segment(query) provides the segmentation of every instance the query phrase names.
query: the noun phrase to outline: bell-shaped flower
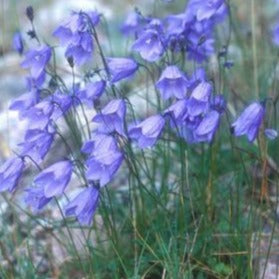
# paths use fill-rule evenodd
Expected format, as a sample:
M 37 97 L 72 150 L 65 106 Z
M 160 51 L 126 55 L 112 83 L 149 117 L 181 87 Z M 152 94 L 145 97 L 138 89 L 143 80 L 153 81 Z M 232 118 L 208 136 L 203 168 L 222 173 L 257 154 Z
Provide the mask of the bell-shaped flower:
M 113 84 L 121 80 L 129 77 L 133 75 L 138 69 L 138 65 L 133 59 L 127 58 L 107 58 L 106 60 L 108 68 L 110 75 L 110 80 Z
M 197 20 L 200 21 L 207 20 L 214 16 L 218 11 L 220 9 L 222 9 L 222 5 L 225 5 L 225 1 L 223 0 L 206 0 L 201 2 L 200 6 L 197 12 Z
M 139 52 L 139 53 L 143 59 L 149 61 L 149 62 L 153 62 L 157 60 L 161 57 L 164 52 L 165 48 L 163 43 L 163 39 L 161 37 L 158 31 L 154 29 L 147 29 L 147 30 L 141 33 L 139 37 L 134 43 L 132 47 L 133 50 Z
M 32 107 L 27 111 L 23 114 L 24 118 L 28 119 L 28 128 L 31 129 L 45 129 L 49 122 L 51 118 L 54 108 L 54 106 L 52 102 L 48 100 L 43 100 Z
M 26 189 L 25 203 L 29 206 L 36 212 L 42 210 L 52 199 L 52 197 L 49 197 L 51 198 L 45 196 L 43 184 L 39 187 L 35 187 L 29 188 Z
M 272 129 L 265 129 L 265 135 L 268 139 L 273 140 L 275 140 L 278 136 L 278 132 L 276 130 Z
M 221 114 L 225 112 L 227 104 L 226 105 L 226 101 L 223 96 L 224 95 L 219 95 L 221 94 L 217 95 L 216 95 L 211 98 L 210 103 L 210 107 L 215 110 L 219 112 Z
M 182 99 L 186 97 L 187 89 L 188 85 L 188 81 L 184 74 L 179 70 L 177 66 L 167 66 L 160 76 L 160 78 L 156 84 L 156 86 L 160 92 L 163 99 L 168 99 L 172 97 L 175 97 L 179 99 Z
M 264 107 L 258 102 L 254 102 L 248 106 L 231 126 L 232 131 L 235 136 L 239 136 L 246 135 L 249 141 L 253 142 L 257 136 L 264 117 L 265 111 Z
M 164 116 L 168 116 L 170 117 L 172 126 L 176 126 L 177 125 L 182 124 L 183 121 L 187 112 L 187 99 L 183 99 L 177 101 L 164 111 Z
M 155 115 L 149 117 L 140 123 L 129 129 L 129 135 L 131 139 L 135 140 L 140 148 L 152 147 L 157 141 L 161 134 L 165 124 L 165 121 L 163 117 L 159 115 Z
M 26 53 L 24 61 L 21 63 L 21 67 L 30 69 L 31 76 L 34 78 L 38 78 L 44 71 L 51 57 L 51 48 L 47 46 L 42 46 L 38 49 L 31 50 Z
M 196 88 L 199 83 L 207 81 L 206 80 L 206 73 L 204 68 L 200 68 L 196 69 L 189 80 L 189 90 L 191 91 L 195 88 Z
M 141 17 L 138 12 L 134 11 L 132 12 L 131 12 L 127 15 L 126 19 L 121 27 L 121 31 L 126 35 L 130 35 L 134 34 L 138 31 L 140 30 L 141 26 Z
M 15 32 L 13 36 L 12 45 L 13 49 L 19 53 L 21 56 L 22 52 L 23 54 L 24 48 L 22 37 L 20 32 Z
M 166 18 L 167 24 L 167 34 L 170 36 L 177 36 L 181 34 L 186 31 L 188 25 L 192 22 L 194 18 L 193 15 L 192 15 L 188 13 L 182 13 L 180 14 L 170 15 Z
M 120 167 L 124 157 L 122 153 L 119 149 L 115 140 L 112 136 L 101 135 L 96 137 L 95 139 L 93 151 L 86 163 L 88 169 L 86 173 L 86 176 L 88 180 L 98 181 L 101 187 L 105 186 L 105 185 L 111 181 L 114 175 Z
M 46 130 L 42 130 L 36 129 L 34 130 L 27 130 L 27 131 L 24 138 L 24 142 L 20 143 L 21 144 L 17 145 L 21 147 L 21 156 L 25 156 L 27 155 L 31 157 L 35 162 L 40 163 L 44 158 L 48 152 L 53 142 L 54 138 L 54 133 L 51 133 Z
M 207 113 L 194 131 L 194 140 L 197 142 L 211 142 L 219 125 L 220 119 L 220 114 L 216 111 L 214 110 L 212 110 Z
M 72 57 L 75 65 L 81 65 L 88 61 L 92 56 L 93 50 L 94 50 L 92 37 L 90 31 L 90 25 L 92 24 L 93 26 L 97 25 L 100 19 L 100 14 L 96 12 L 90 12 L 86 13 L 82 12 L 73 12 L 71 16 L 60 25 L 53 33 L 54 36 L 60 39 L 61 44 L 67 47 L 65 55 L 67 58 Z
M 204 82 L 199 83 L 198 85 L 193 91 L 190 97 L 187 102 L 187 112 L 191 117 L 195 117 L 206 112 L 209 107 L 209 102 L 212 90 L 212 87 L 210 83 L 204 81 Z
M 89 33 L 83 32 L 84 33 L 79 33 L 74 35 L 72 42 L 67 48 L 65 55 L 68 58 L 72 57 L 73 59 L 74 64 L 79 66 L 84 64 L 89 60 L 91 59 L 93 51 L 94 50 L 92 37 Z
M 72 200 L 66 205 L 65 210 L 65 216 L 75 216 L 80 224 L 83 225 L 90 225 L 92 221 L 92 218 L 95 212 L 98 205 L 99 197 L 99 190 L 94 187 L 91 186 L 84 189 Z
M 118 134 L 123 135 L 125 134 L 124 129 L 124 123 L 126 112 L 126 105 L 124 100 L 122 99 L 115 99 L 111 101 L 101 110 L 101 112 L 94 116 L 92 120 L 93 122 L 98 123 L 98 131 L 104 133 L 110 133 L 116 131 Z
M 21 117 L 23 116 L 26 111 L 37 103 L 39 98 L 39 93 L 37 90 L 33 89 L 32 91 L 25 93 L 20 96 L 14 100 L 13 101 L 10 106 L 9 109 L 12 110 L 17 111 L 19 112 Z
M 98 80 L 100 81 L 91 82 L 87 84 L 85 89 L 84 90 L 80 90 L 77 92 L 77 96 L 80 100 L 82 102 L 89 106 L 89 107 L 92 106 L 95 100 L 99 99 L 104 92 L 105 91 L 106 83 L 104 80 Z
M 1 167 L 0 165 L 0 192 L 9 190 L 7 191 L 13 192 L 16 187 L 17 186 L 21 176 L 24 169 L 24 162 L 21 158 L 17 157 L 13 157 L 15 158 L 8 159 Z
M 64 191 L 66 187 L 70 181 L 72 173 L 72 164 L 70 161 L 66 160 L 67 161 L 62 161 L 58 162 L 43 170 L 40 174 L 36 176 L 34 180 L 34 184 L 38 187 L 43 187 L 44 191 L 44 197 L 49 198 L 63 194 Z

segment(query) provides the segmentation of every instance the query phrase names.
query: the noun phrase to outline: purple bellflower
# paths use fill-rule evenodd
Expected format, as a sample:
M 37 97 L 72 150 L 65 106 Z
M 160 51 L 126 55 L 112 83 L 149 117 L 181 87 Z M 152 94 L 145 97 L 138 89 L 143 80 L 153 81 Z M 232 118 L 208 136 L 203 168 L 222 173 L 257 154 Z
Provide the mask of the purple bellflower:
M 168 66 L 162 73 L 159 80 L 156 84 L 156 86 L 160 92 L 162 96 L 163 99 L 168 99 L 172 97 L 175 97 L 179 99 L 182 99 L 186 97 L 187 89 L 188 85 L 188 81 L 184 74 L 175 66 Z
M 51 48 L 47 46 L 43 46 L 38 49 L 32 50 L 31 50 L 26 53 L 25 58 L 21 65 L 24 68 L 29 68 L 30 70 L 31 76 L 36 79 L 40 77 L 40 76 L 44 71 L 51 57 Z
M 95 115 L 92 121 L 99 124 L 98 127 L 98 131 L 104 133 L 110 133 L 115 131 L 119 134 L 121 135 L 125 135 L 124 128 L 124 123 L 126 112 L 126 105 L 124 100 L 122 99 L 115 99 L 111 101 L 101 110 L 100 114 Z
M 110 75 L 111 81 L 113 83 L 115 83 L 123 79 L 127 78 L 131 76 L 136 72 L 138 68 L 138 64 L 132 59 L 128 58 L 107 58 L 106 60 L 108 67 Z
M 21 56 L 24 50 L 24 47 L 22 37 L 20 32 L 15 32 L 13 36 L 12 46 L 14 50 L 18 52 Z
M 161 134 L 165 124 L 165 121 L 163 117 L 159 115 L 155 115 L 149 117 L 140 123 L 129 129 L 129 137 L 136 141 L 139 147 L 143 149 L 143 148 L 152 147 L 157 141 Z
M 6 191 L 13 192 L 15 188 L 16 188 L 18 184 L 24 168 L 24 160 L 18 157 L 13 157 L 15 158 L 8 159 L 0 168 L 0 191 Z
M 190 79 L 189 80 L 189 90 L 191 91 L 195 88 L 196 88 L 198 84 L 204 81 L 206 81 L 206 74 L 204 68 L 198 68 L 192 75 Z
M 141 33 L 139 37 L 134 43 L 132 47 L 133 50 L 139 52 L 139 53 L 143 59 L 149 61 L 149 62 L 153 62 L 159 59 L 162 55 L 165 49 L 162 39 L 158 31 L 154 29 L 147 29 L 147 30 Z
M 66 205 L 65 210 L 65 216 L 76 216 L 76 217 L 78 221 L 81 225 L 90 225 L 92 221 L 92 218 L 95 212 L 98 205 L 99 197 L 99 190 L 94 187 L 91 186 L 84 189 L 72 200 Z
M 134 34 L 139 31 L 141 27 L 140 22 L 141 24 L 141 17 L 138 12 L 134 11 L 128 14 L 124 23 L 121 28 L 121 31 L 126 35 L 130 35 Z
M 42 210 L 52 199 L 52 197 L 48 198 L 46 197 L 44 193 L 44 188 L 42 184 L 40 187 L 34 187 L 26 189 L 25 203 L 29 206 L 36 212 Z
M 215 110 L 219 112 L 221 114 L 225 112 L 227 104 L 226 105 L 226 101 L 224 97 L 223 96 L 223 95 L 218 94 L 214 96 L 213 96 L 210 101 L 210 107 Z
M 94 49 L 93 46 L 92 36 L 90 34 L 83 32 L 85 33 L 75 35 L 72 41 L 72 42 L 67 48 L 65 55 L 68 58 L 72 57 L 73 59 L 74 64 L 78 65 L 79 66 L 85 64 L 91 57 Z
M 86 175 L 88 180 L 98 181 L 101 187 L 105 186 L 105 185 L 111 181 L 114 175 L 120 167 L 124 157 L 122 153 L 119 149 L 115 140 L 112 136 L 109 136 L 101 134 L 95 137 L 94 145 L 94 149 L 86 163 L 88 169 Z
M 253 142 L 257 136 L 264 117 L 265 111 L 264 107 L 258 102 L 254 102 L 248 106 L 231 126 L 232 131 L 235 136 L 239 136 L 246 135 L 249 141 Z
M 35 78 L 31 76 L 27 77 L 26 79 L 27 83 L 27 87 L 29 91 L 33 90 L 34 89 L 38 89 L 42 88 L 43 83 L 44 84 L 46 77 L 46 72 L 44 71 L 36 78 Z
M 187 104 L 188 112 L 187 110 L 188 115 L 194 117 L 202 114 L 206 112 L 209 107 L 209 102 L 212 90 L 212 87 L 210 83 L 204 81 L 204 82 L 199 83 L 195 89 L 193 91 L 190 97 L 187 102 Z
M 53 32 L 53 35 L 59 38 L 62 45 L 67 47 L 65 55 L 67 58 L 72 57 L 74 64 L 78 65 L 82 65 L 90 59 L 94 50 L 92 36 L 90 32 L 90 23 L 94 26 L 98 24 L 100 19 L 100 15 L 96 12 L 82 13 L 84 12 L 74 12 L 66 21 Z
M 272 129 L 265 129 L 265 135 L 268 139 L 273 140 L 275 140 L 278 136 L 278 132 L 276 130 Z
M 17 111 L 19 112 L 21 117 L 23 116 L 25 112 L 37 103 L 39 98 L 39 94 L 37 90 L 35 90 L 35 89 L 31 91 L 23 94 L 14 100 L 11 104 L 9 108 L 11 110 Z
M 106 83 L 104 80 L 98 80 L 100 81 L 91 82 L 87 84 L 85 89 L 84 90 L 80 90 L 77 92 L 77 96 L 80 100 L 80 101 L 84 103 L 90 107 L 92 107 L 93 104 L 95 100 L 99 99 L 104 92 L 105 91 Z
M 220 115 L 217 111 L 213 110 L 212 110 L 207 113 L 194 131 L 194 138 L 196 142 L 211 142 L 213 139 L 215 133 L 219 125 L 220 119 Z
M 45 130 L 41 130 L 35 129 L 37 130 L 27 130 L 27 131 L 25 135 L 24 142 L 19 144 L 18 146 L 20 146 L 22 150 L 20 154 L 22 155 L 20 156 L 25 156 L 27 155 L 31 157 L 35 162 L 40 163 L 44 158 L 48 152 L 51 146 L 54 139 L 54 133 L 49 133 L 49 132 Z
M 188 37 L 189 43 L 187 48 L 188 54 L 188 58 L 197 62 L 197 63 L 201 63 L 206 60 L 209 56 L 213 54 L 215 50 L 214 47 L 214 39 L 210 36 L 206 36 L 202 34 L 196 33 L 191 33 Z
M 225 0 L 207 0 L 205 1 L 200 1 L 201 3 L 199 8 L 197 12 L 197 19 L 198 21 L 207 20 L 214 16 L 218 11 L 218 10 L 222 8 L 222 5 L 224 5 Z
M 190 0 L 187 5 L 186 12 L 195 15 L 198 21 L 214 20 L 215 22 L 218 18 L 218 20 L 223 19 L 226 14 L 227 14 L 227 10 L 226 5 L 224 0 Z
M 28 119 L 29 129 L 45 129 L 49 122 L 54 108 L 53 103 L 48 100 L 44 100 L 29 109 L 24 115 L 25 118 Z
M 51 115 L 51 119 L 55 121 L 67 113 L 72 106 L 74 102 L 72 96 L 65 94 L 61 93 L 58 89 L 51 97 L 50 100 L 53 106 L 53 111 Z
M 71 178 L 72 172 L 72 163 L 69 161 L 61 161 L 57 163 L 56 163 L 45 169 L 38 175 L 36 176 L 34 180 L 34 184 L 38 187 L 43 187 L 44 191 L 44 196 L 47 198 L 53 198 L 51 197 L 62 195 Z
M 164 116 L 169 116 L 171 120 L 171 125 L 174 126 L 182 124 L 184 119 L 187 112 L 187 99 L 183 99 L 177 101 L 164 111 Z
M 177 36 L 183 33 L 187 28 L 189 24 L 193 21 L 194 17 L 194 16 L 189 13 L 183 13 L 181 14 L 171 15 L 167 17 L 166 22 L 167 20 L 167 34 L 170 36 Z

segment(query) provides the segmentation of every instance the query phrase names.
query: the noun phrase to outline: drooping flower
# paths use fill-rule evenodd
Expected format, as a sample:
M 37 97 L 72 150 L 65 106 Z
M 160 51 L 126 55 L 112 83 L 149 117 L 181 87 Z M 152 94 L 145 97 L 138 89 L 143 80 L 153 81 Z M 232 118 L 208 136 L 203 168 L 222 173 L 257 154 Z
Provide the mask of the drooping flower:
M 12 46 L 14 50 L 18 52 L 21 56 L 22 52 L 23 54 L 24 48 L 22 37 L 20 32 L 15 32 L 13 36 Z
M 37 129 L 33 130 L 27 130 L 27 131 L 24 138 L 24 142 L 20 143 L 19 145 L 21 148 L 21 156 L 25 156 L 27 155 L 31 157 L 35 162 L 40 163 L 44 158 L 48 152 L 51 146 L 54 139 L 54 133 L 51 133 L 46 130 L 42 130 Z
M 103 80 L 98 80 L 100 81 L 91 82 L 87 84 L 85 89 L 83 90 L 79 90 L 77 93 L 77 97 L 79 98 L 81 102 L 83 102 L 89 106 L 92 106 L 94 101 L 100 98 L 103 93 L 104 93 L 106 85 L 106 82 Z
M 71 16 L 56 29 L 53 33 L 53 35 L 59 38 L 62 45 L 67 47 L 65 54 L 67 58 L 71 57 L 73 59 L 73 63 L 77 65 L 82 65 L 88 61 L 91 57 L 94 49 L 93 44 L 92 36 L 90 32 L 91 24 L 94 26 L 98 24 L 100 19 L 100 14 L 96 12 L 90 12 L 86 13 L 82 12 L 73 12 Z
M 198 21 L 213 20 L 219 20 L 223 18 L 227 15 L 227 10 L 225 0 L 190 0 L 187 5 L 186 12 L 190 13 L 196 16 L 196 17 Z
M 27 77 L 26 79 L 27 85 L 27 89 L 30 91 L 35 89 L 36 90 L 40 89 L 44 83 L 46 78 L 46 72 L 44 71 L 36 78 L 35 78 L 31 76 Z
M 210 35 L 206 35 L 194 32 L 188 36 L 189 43 L 187 44 L 188 59 L 196 61 L 197 63 L 201 63 L 210 57 L 215 51 L 214 44 L 214 40 L 212 36 Z
M 217 111 L 213 110 L 212 110 L 207 113 L 194 131 L 194 140 L 197 142 L 211 142 L 213 139 L 215 133 L 219 125 L 220 119 L 220 115 Z
M 265 129 L 265 134 L 268 139 L 273 140 L 277 138 L 278 136 L 278 132 L 276 130 L 272 129 Z
M 37 187 L 27 188 L 26 190 L 25 203 L 32 208 L 35 212 L 38 211 L 42 210 L 52 199 L 52 197 L 46 197 L 44 192 L 44 188 L 42 184 L 41 186 Z
M 63 193 L 71 178 L 72 172 L 72 164 L 70 161 L 66 160 L 67 161 L 62 161 L 58 162 L 43 170 L 40 174 L 36 176 L 34 180 L 34 184 L 38 187 L 43 187 L 44 192 L 44 196 L 47 198 L 52 198 L 52 197 L 61 195 Z
M 169 116 L 171 119 L 171 124 L 174 126 L 178 126 L 176 125 L 182 124 L 183 121 L 187 112 L 187 99 L 183 99 L 177 101 L 168 108 L 165 110 L 164 114 L 165 116 Z
M 128 58 L 107 58 L 106 60 L 110 74 L 111 82 L 115 83 L 123 79 L 127 78 L 131 76 L 136 72 L 138 68 L 138 64 L 132 59 Z
M 254 102 L 248 106 L 231 126 L 232 131 L 235 136 L 239 136 L 246 135 L 249 141 L 253 142 L 257 136 L 264 117 L 265 111 L 264 107 L 258 102 Z
M 43 100 L 34 106 L 24 113 L 24 117 L 29 120 L 28 121 L 29 126 L 27 127 L 30 129 L 45 129 L 49 122 L 51 118 L 51 116 L 53 112 L 54 107 L 52 102 L 48 100 Z
M 209 107 L 209 102 L 212 90 L 212 86 L 210 83 L 203 81 L 205 82 L 200 82 L 197 86 L 193 91 L 190 97 L 187 102 L 187 112 L 189 116 L 194 117 L 206 112 Z
M 25 93 L 14 100 L 13 101 L 8 109 L 18 111 L 20 114 L 20 116 L 23 116 L 26 111 L 33 106 L 38 102 L 38 98 L 39 94 L 37 90 L 32 90 L 32 91 Z
M 99 124 L 98 127 L 98 131 L 104 133 L 110 133 L 114 131 L 121 135 L 125 135 L 124 128 L 124 121 L 126 113 L 126 105 L 124 100 L 122 99 L 115 99 L 111 101 L 101 110 L 102 111 L 93 117 L 92 121 Z
M 135 140 L 140 148 L 152 147 L 157 141 L 164 127 L 165 123 L 165 121 L 163 117 L 159 115 L 155 115 L 149 117 L 143 121 L 139 124 L 136 125 L 129 130 L 129 135 L 131 139 Z
M 88 169 L 86 173 L 86 176 L 88 180 L 98 181 L 101 187 L 104 186 L 111 181 L 114 175 L 120 167 L 124 157 L 122 153 L 119 149 L 115 140 L 112 136 L 102 135 L 104 134 L 99 134 L 95 136 L 94 143 L 94 147 L 90 157 L 89 158 L 86 163 Z
M 204 68 L 199 68 L 194 71 L 196 72 L 194 72 L 189 80 L 189 90 L 191 91 L 195 88 L 196 88 L 198 84 L 204 81 L 206 81 L 206 73 Z
M 93 42 L 92 37 L 90 34 L 83 32 L 85 33 L 75 35 L 75 38 L 73 38 L 72 42 L 67 48 L 65 55 L 67 58 L 72 57 L 73 59 L 74 64 L 78 65 L 79 66 L 85 64 L 91 57 L 94 49 L 93 46 Z
M 207 20 L 209 19 L 217 13 L 220 8 L 223 8 L 220 6 L 224 5 L 225 1 L 223 0 L 209 0 L 205 1 L 202 1 L 202 3 L 199 8 L 197 12 L 197 19 L 198 21 Z
M 40 77 L 40 75 L 44 72 L 45 68 L 49 61 L 51 57 L 51 48 L 47 46 L 41 46 L 41 47 L 37 49 L 31 50 L 26 53 L 24 61 L 21 63 L 21 67 L 30 69 L 31 76 L 36 79 Z
M 75 35 L 80 34 L 87 32 L 88 34 L 90 26 L 87 21 L 90 20 L 92 25 L 95 26 L 99 23 L 100 19 L 100 14 L 97 12 L 93 11 L 85 13 L 81 11 L 82 12 L 74 12 L 65 20 L 62 23 L 53 33 L 53 35 L 59 38 L 61 43 L 63 46 L 67 46 L 71 44 L 74 39 L 75 41 Z
M 169 15 L 166 20 L 167 22 L 167 34 L 170 36 L 178 36 L 187 30 L 188 25 L 190 25 L 193 21 L 194 17 L 192 14 L 188 13 L 180 13 L 182 14 Z
M 13 192 L 14 190 L 17 186 L 19 182 L 21 176 L 24 169 L 24 163 L 23 159 L 18 157 L 14 157 L 14 158 L 9 159 L 1 166 L 0 167 L 0 191 L 6 191 Z
M 99 197 L 99 190 L 92 186 L 91 186 L 84 189 L 72 200 L 66 205 L 65 210 L 65 216 L 76 216 L 76 217 L 78 221 L 81 225 L 90 225 L 92 221 L 92 218 L 95 212 L 98 205 Z
M 226 108 L 226 101 L 224 97 L 222 97 L 224 96 L 219 94 L 214 96 L 213 96 L 211 100 L 210 101 L 210 107 L 215 110 L 221 114 L 225 112 Z
M 153 62 L 157 60 L 161 57 L 164 52 L 165 48 L 164 45 L 163 40 L 158 31 L 154 29 L 147 29 L 147 30 L 141 33 L 139 37 L 134 43 L 132 47 L 133 50 L 139 52 L 139 53 L 143 59 L 149 61 L 149 62 Z
M 179 70 L 177 66 L 167 66 L 165 70 L 162 73 L 159 80 L 156 84 L 156 86 L 160 92 L 162 96 L 163 99 L 168 99 L 171 97 L 175 97 L 179 99 L 185 98 L 187 93 L 188 81 L 184 74 Z
M 53 111 L 51 115 L 51 119 L 55 121 L 67 113 L 74 103 L 72 96 L 65 94 L 62 93 L 58 90 L 51 96 L 50 101 L 52 103 L 53 107 Z
M 138 12 L 137 11 L 133 11 L 128 14 L 124 23 L 121 28 L 121 30 L 125 35 L 129 35 L 134 34 L 138 31 L 140 30 L 141 26 L 140 27 L 141 19 L 141 18 Z

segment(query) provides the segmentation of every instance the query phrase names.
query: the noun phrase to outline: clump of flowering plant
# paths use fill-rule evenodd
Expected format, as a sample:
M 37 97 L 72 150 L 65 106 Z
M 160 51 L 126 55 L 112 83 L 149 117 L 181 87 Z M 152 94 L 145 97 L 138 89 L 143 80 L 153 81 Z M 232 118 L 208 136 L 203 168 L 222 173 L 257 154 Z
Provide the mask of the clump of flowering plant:
M 223 47 L 217 39 L 216 30 L 221 26 L 226 30 L 230 15 L 229 0 L 189 0 L 184 11 L 161 18 L 146 16 L 138 10 L 131 12 L 120 29 L 124 36 L 129 38 L 129 52 L 115 55 L 108 51 L 107 44 L 99 39 L 105 19 L 98 11 L 74 11 L 51 33 L 59 45 L 54 47 L 42 42 L 34 29 L 29 31 L 30 40 L 35 40 L 38 45 L 30 50 L 23 42 L 20 33 L 16 33 L 13 42 L 13 48 L 23 56 L 21 65 L 27 73 L 27 92 L 11 102 L 10 109 L 18 112 L 21 119 L 26 120 L 27 125 L 24 137 L 14 150 L 14 155 L 0 167 L 0 191 L 14 192 L 18 189 L 23 189 L 25 204 L 38 214 L 56 202 L 61 210 L 65 224 L 77 222 L 81 228 L 99 226 L 93 220 L 96 213 L 100 214 L 115 249 L 119 237 L 118 233 L 132 228 L 136 243 L 145 243 L 138 228 L 138 215 L 146 216 L 144 220 L 151 228 L 153 223 L 146 220 L 149 213 L 159 208 L 174 218 L 180 218 L 176 229 L 188 236 L 185 214 L 189 210 L 196 235 L 200 228 L 196 216 L 200 209 L 193 206 L 189 176 L 194 180 L 199 177 L 206 189 L 206 208 L 208 221 L 213 220 L 211 191 L 215 182 L 214 172 L 219 166 L 216 160 L 218 146 L 232 146 L 233 154 L 235 146 L 241 141 L 238 137 L 247 136 L 249 144 L 260 145 L 262 160 L 267 166 L 266 145 L 267 140 L 276 140 L 278 133 L 273 127 L 272 116 L 268 114 L 269 98 L 260 99 L 258 95 L 247 107 L 242 99 L 233 106 L 222 74 L 233 70 L 234 63 L 228 59 L 230 37 L 226 41 L 221 35 Z M 111 192 L 120 192 L 125 192 L 117 202 L 129 209 L 129 216 L 121 223 L 114 215 L 114 205 L 111 201 Z M 24 186 L 22 178 L 27 169 L 36 172 L 31 182 Z M 183 255 L 182 263 L 191 266 L 193 248 Z M 201 179 L 189 164 L 193 157 L 198 168 L 205 175 Z M 57 59 L 65 60 L 68 68 L 63 72 L 57 66 Z M 27 15 L 33 26 L 35 18 L 33 9 L 28 6 Z M 56 151 L 57 145 L 64 145 L 66 152 L 62 155 Z M 277 45 L 278 30 L 277 26 L 273 33 L 273 42 Z M 57 48 L 63 48 L 64 57 L 57 57 Z M 214 166 L 210 171 L 204 167 L 208 161 Z M 139 257 L 140 251 L 135 247 L 135 257 Z M 146 100 L 145 106 L 139 100 Z M 196 196 L 203 195 L 201 190 Z M 132 88 L 140 88 L 137 92 Z M 180 244 L 175 243 L 178 250 Z

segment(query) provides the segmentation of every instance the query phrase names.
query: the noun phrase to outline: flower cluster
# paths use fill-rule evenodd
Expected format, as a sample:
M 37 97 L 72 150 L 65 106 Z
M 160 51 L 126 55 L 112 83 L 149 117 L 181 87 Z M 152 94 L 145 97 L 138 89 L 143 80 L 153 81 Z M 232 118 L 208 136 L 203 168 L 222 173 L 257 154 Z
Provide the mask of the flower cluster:
M 27 92 L 12 102 L 10 109 L 18 111 L 21 118 L 28 122 L 23 142 L 18 145 L 17 155 L 4 163 L 0 169 L 0 190 L 13 192 L 17 187 L 29 160 L 38 168 L 39 173 L 34 179 L 32 185 L 26 189 L 25 202 L 36 211 L 40 211 L 51 201 L 65 194 L 69 187 L 72 177 L 76 176 L 82 180 L 79 186 L 83 186 L 78 195 L 71 199 L 64 209 L 65 216 L 74 216 L 82 224 L 89 225 L 97 208 L 102 189 L 112 181 L 121 166 L 129 156 L 129 151 L 136 146 L 141 149 L 150 148 L 154 146 L 168 127 L 176 140 L 176 134 L 190 144 L 197 144 L 201 142 L 212 143 L 223 115 L 228 112 L 226 100 L 222 94 L 216 94 L 214 83 L 207 77 L 205 69 L 199 68 L 188 75 L 183 67 L 184 63 L 169 57 L 169 53 L 182 59 L 192 59 L 199 63 L 207 59 L 214 51 L 214 29 L 217 24 L 226 18 L 228 6 L 224 0 L 190 0 L 183 13 L 169 16 L 162 20 L 157 18 L 145 17 L 138 11 L 130 14 L 121 30 L 128 35 L 135 34 L 135 40 L 131 47 L 132 53 L 139 53 L 141 62 L 131 57 L 106 57 L 98 39 L 97 27 L 101 20 L 100 14 L 96 12 L 75 12 L 54 31 L 53 35 L 59 39 L 61 46 L 66 48 L 65 56 L 74 73 L 74 65 L 82 65 L 92 59 L 94 46 L 98 48 L 102 65 L 89 72 L 77 83 L 76 79 L 70 86 L 57 73 L 54 63 L 50 63 L 56 49 L 42 44 L 37 48 L 25 52 L 19 34 L 14 38 L 14 48 L 24 55 L 22 67 L 30 71 L 27 80 Z M 139 69 L 148 70 L 149 63 L 156 63 L 161 60 L 158 66 L 160 73 L 154 83 L 154 92 L 158 93 L 158 107 L 162 108 L 141 121 L 134 117 L 133 108 L 128 95 L 122 92 L 119 84 L 137 74 Z M 246 135 L 249 141 L 253 142 L 259 134 L 260 127 L 264 127 L 265 104 L 255 101 L 247 107 L 231 125 L 231 132 L 236 136 Z M 59 158 L 53 165 L 41 168 L 56 139 L 61 139 L 69 151 L 66 157 Z M 76 145 L 74 151 L 69 145 L 61 130 L 60 122 L 66 123 Z M 278 132 L 266 128 L 265 133 L 270 140 L 276 138 Z M 84 106 L 96 114 L 89 120 Z M 33 22 L 35 14 L 28 9 L 28 17 Z
M 225 0 L 191 0 L 188 3 L 184 12 L 179 14 L 170 15 L 163 20 L 155 18 L 145 18 L 137 11 L 129 14 L 122 28 L 123 33 L 129 35 L 134 34 L 137 38 L 132 47 L 134 51 L 138 52 L 143 59 L 150 62 L 156 61 L 161 57 L 169 50 L 173 52 L 180 52 L 187 53 L 189 59 L 195 60 L 199 63 L 205 60 L 214 53 L 214 29 L 215 25 L 226 17 L 228 12 Z

